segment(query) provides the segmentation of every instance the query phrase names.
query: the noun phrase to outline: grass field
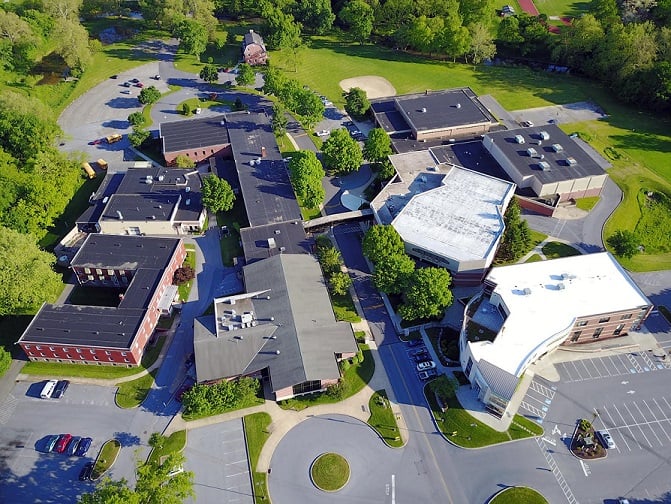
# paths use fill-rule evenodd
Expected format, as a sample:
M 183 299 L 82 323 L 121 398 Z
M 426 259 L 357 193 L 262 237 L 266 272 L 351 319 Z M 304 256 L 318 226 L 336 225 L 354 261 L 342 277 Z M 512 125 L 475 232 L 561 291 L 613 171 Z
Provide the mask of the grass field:
M 371 397 L 369 401 L 369 409 L 371 413 L 367 423 L 373 427 L 384 441 L 391 447 L 399 447 L 403 446 L 403 441 L 400 435 L 395 415 L 392 410 L 385 390 L 383 389 L 375 392 Z
M 349 465 L 346 459 L 337 453 L 326 453 L 319 456 L 313 463 L 311 467 L 311 477 L 314 484 L 320 489 L 326 491 L 335 491 L 340 489 L 348 482 L 350 475 L 350 470 Z
M 183 266 L 189 266 L 195 270 L 196 264 L 196 251 L 194 245 L 187 244 L 185 245 L 186 253 L 186 257 Z M 188 301 L 188 299 L 193 283 L 193 279 L 188 281 L 183 284 L 178 286 L 178 291 L 180 299 L 184 302 Z
M 115 399 L 118 406 L 122 408 L 133 408 L 139 406 L 146 398 L 149 393 L 154 382 L 155 375 L 157 370 L 153 371 L 134 380 L 119 383 Z
M 534 3 L 541 14 L 545 14 L 549 16 L 570 17 L 577 17 L 588 12 L 589 8 L 589 1 L 563 0 L 534 0 Z
M 163 457 L 173 453 L 180 452 L 186 447 L 187 437 L 187 430 L 181 430 L 173 433 L 165 439 L 165 442 L 161 450 L 152 450 L 150 455 L 148 461 L 152 463 L 160 461 Z
M 250 466 L 252 473 L 253 492 L 256 504 L 260 504 L 268 499 L 267 482 L 266 472 L 257 472 L 258 460 L 264 444 L 270 435 L 268 429 L 272 420 L 268 413 L 263 412 L 245 416 L 243 420 L 245 432 L 245 437 Z
M 115 461 L 121 448 L 121 445 L 119 441 L 115 439 L 110 439 L 104 443 L 95 464 L 92 474 L 91 479 L 95 480 L 102 476 L 107 471 L 111 468 Z
M 567 257 L 571 256 L 580 255 L 580 252 L 571 246 L 564 243 L 551 241 L 546 243 L 542 248 L 543 253 L 547 259 L 553 259 L 563 257 Z
M 489 504 L 518 504 L 522 503 L 527 504 L 547 504 L 548 501 L 538 492 L 528 487 L 509 487 L 498 493 L 494 498 L 489 501 Z

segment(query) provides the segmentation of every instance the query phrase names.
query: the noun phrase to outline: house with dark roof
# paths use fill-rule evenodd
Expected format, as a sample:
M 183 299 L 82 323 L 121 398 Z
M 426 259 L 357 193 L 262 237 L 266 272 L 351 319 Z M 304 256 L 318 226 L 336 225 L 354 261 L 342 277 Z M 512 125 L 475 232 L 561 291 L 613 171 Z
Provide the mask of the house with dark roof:
M 374 99 L 370 100 L 371 108 L 377 125 L 386 131 L 393 138 L 411 138 L 418 141 L 424 141 L 436 139 L 452 139 L 475 138 L 487 132 L 499 123 L 480 101 L 472 90 L 468 87 L 435 91 Z
M 198 172 L 157 167 L 146 169 L 128 169 L 125 174 L 110 174 L 105 177 L 114 181 L 104 184 L 90 200 L 91 205 L 77 220 L 77 227 L 84 232 L 97 232 L 105 234 L 130 235 L 150 235 L 157 236 L 180 235 L 201 230 L 205 220 L 205 212 L 201 199 L 202 180 Z
M 246 293 L 215 299 L 215 314 L 196 319 L 194 326 L 194 346 L 197 382 L 210 382 L 242 376 L 253 376 L 267 378 L 277 401 L 302 394 L 325 390 L 328 385 L 336 383 L 340 377 L 338 360 L 353 356 L 358 350 L 350 324 L 336 321 L 320 266 L 313 256 L 305 254 L 280 254 L 245 266 L 243 270 Z
M 250 65 L 262 65 L 267 63 L 268 56 L 263 39 L 260 35 L 252 30 L 249 30 L 244 36 L 242 44 L 242 53 L 244 62 Z
M 230 156 L 230 143 L 224 115 L 192 119 L 161 123 L 159 127 L 159 134 L 162 144 L 162 153 L 168 166 L 174 165 L 177 156 L 183 155 L 197 163 L 216 156 Z
M 553 123 L 540 127 L 533 127 L 487 133 L 483 139 L 483 145 L 508 175 L 517 185 L 523 196 L 545 199 L 552 205 L 570 199 L 596 196 L 600 194 L 608 176 L 603 167 L 611 166 L 603 159 L 595 159 L 596 153 L 589 153 L 580 145 Z
M 181 239 L 89 234 L 70 264 L 80 286 L 95 287 L 109 287 L 118 289 L 120 302 L 115 306 L 93 306 L 66 304 L 43 304 L 18 341 L 30 361 L 133 366 L 139 365 L 145 348 L 152 335 L 162 311 L 174 301 L 176 291 L 172 283 L 174 273 L 184 262 L 186 252 Z

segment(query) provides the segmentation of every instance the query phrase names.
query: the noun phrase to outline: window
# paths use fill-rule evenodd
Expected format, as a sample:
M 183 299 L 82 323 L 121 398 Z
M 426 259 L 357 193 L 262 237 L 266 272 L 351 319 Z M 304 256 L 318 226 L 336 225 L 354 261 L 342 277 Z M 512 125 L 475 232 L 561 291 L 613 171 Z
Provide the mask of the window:
M 53 352 L 54 351 L 54 347 L 50 346 L 49 349 L 49 350 Z
M 104 281 L 105 279 L 104 275 L 99 275 L 99 279 L 100 281 Z
M 583 331 L 576 331 L 572 333 L 570 340 L 572 342 L 576 342 L 579 338 L 582 332 Z
M 83 360 L 85 359 L 84 355 L 80 355 L 79 357 L 82 361 Z
M 88 275 L 87 278 L 89 281 L 93 281 L 94 280 L 94 276 L 92 275 Z
M 66 354 L 66 358 L 71 359 L 72 358 L 70 354 Z
M 108 269 L 107 271 L 108 275 L 112 276 L 113 274 L 114 276 L 114 270 L 112 269 Z
M 628 314 L 622 315 L 621 320 L 627 320 L 632 318 L 632 314 L 630 313 Z
M 624 328 L 625 324 L 619 324 L 616 328 L 613 333 L 613 335 L 619 335 Z
M 90 274 L 91 273 L 91 269 L 87 267 L 88 268 L 84 268 L 84 272 L 87 274 Z
M 25 348 L 26 350 L 31 348 L 31 346 L 29 345 L 25 345 Z
M 205 149 L 204 151 L 203 149 L 202 154 L 205 155 L 206 153 Z
M 82 352 L 82 350 L 78 348 L 77 347 L 76 352 L 79 354 L 83 353 Z
M 105 351 L 105 355 L 109 356 L 110 355 L 111 355 L 109 351 Z
M 41 346 L 40 347 L 39 345 L 35 347 L 37 351 L 38 350 L 41 350 L 42 349 Z
M 578 321 L 576 324 L 577 327 L 583 327 L 587 325 L 587 321 L 583 320 L 582 321 Z
M 603 328 L 599 327 L 594 332 L 592 336 L 593 339 L 598 339 L 600 336 L 603 330 Z
M 102 269 L 97 268 L 96 270 L 96 274 L 98 275 L 102 275 Z
M 99 361 L 99 357 L 95 356 L 94 355 L 94 360 L 97 361 Z
M 127 354 L 126 352 L 122 352 L 121 354 L 124 358 Z
M 467 379 L 469 377 L 473 362 L 471 357 L 469 357 L 465 372 Z
M 610 319 L 610 317 L 604 317 L 599 319 L 599 323 L 607 323 Z

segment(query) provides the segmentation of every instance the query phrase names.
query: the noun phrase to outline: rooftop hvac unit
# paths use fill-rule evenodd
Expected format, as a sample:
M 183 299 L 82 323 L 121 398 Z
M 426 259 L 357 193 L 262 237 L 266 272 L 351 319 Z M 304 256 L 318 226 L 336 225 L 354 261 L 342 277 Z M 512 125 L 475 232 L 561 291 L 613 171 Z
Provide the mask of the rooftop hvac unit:
M 515 135 L 514 139 L 517 144 L 524 144 L 525 142 L 524 137 L 521 135 Z
M 558 291 L 559 290 L 564 290 L 565 288 L 565 284 L 561 282 L 557 284 Z
M 563 147 L 559 144 L 554 144 L 553 143 L 552 148 L 554 152 L 559 152 L 563 151 Z
M 421 110 L 422 113 L 426 113 L 427 111 L 427 110 L 424 106 Z
M 569 166 L 573 166 L 577 165 L 577 161 L 572 157 L 567 157 L 566 161 Z
M 188 186 L 185 187 L 185 192 L 187 192 L 187 193 L 191 191 L 191 188 Z
M 152 176 L 151 175 L 147 175 L 145 178 L 145 179 L 148 184 L 152 180 Z
M 164 181 L 164 175 L 159 175 L 158 177 L 158 181 L 160 181 L 160 182 Z
M 549 171 L 550 169 L 550 164 L 545 161 L 540 161 L 538 164 L 539 168 L 543 171 Z
M 457 109 L 460 109 L 461 108 L 461 104 L 459 103 L 457 103 L 456 106 Z
M 102 201 L 103 204 L 105 204 L 109 201 L 109 197 L 107 196 L 105 196 Z
M 188 206 L 189 206 L 191 201 L 190 199 L 186 199 L 185 201 L 185 205 Z
M 281 230 L 280 229 L 276 229 L 275 231 L 274 229 L 274 234 L 277 235 L 281 234 Z
M 541 139 L 544 140 L 548 140 L 550 139 L 550 135 L 545 131 L 541 131 L 539 134 Z
M 527 149 L 527 153 L 530 157 L 534 157 L 537 155 L 537 151 L 533 148 L 531 147 Z
M 276 248 L 276 243 L 274 238 L 268 238 L 268 244 L 269 248 Z
M 527 287 L 528 288 L 524 288 L 523 291 L 524 295 L 530 295 L 532 291 L 531 290 L 531 289 Z

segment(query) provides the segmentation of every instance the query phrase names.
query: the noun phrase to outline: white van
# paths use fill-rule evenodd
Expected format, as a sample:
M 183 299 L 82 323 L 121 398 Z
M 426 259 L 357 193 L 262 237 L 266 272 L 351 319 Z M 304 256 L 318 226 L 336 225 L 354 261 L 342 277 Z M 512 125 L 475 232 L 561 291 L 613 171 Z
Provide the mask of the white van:
M 47 399 L 51 398 L 53 392 L 57 384 L 57 380 L 48 380 L 45 384 L 41 392 L 40 397 L 43 399 Z

